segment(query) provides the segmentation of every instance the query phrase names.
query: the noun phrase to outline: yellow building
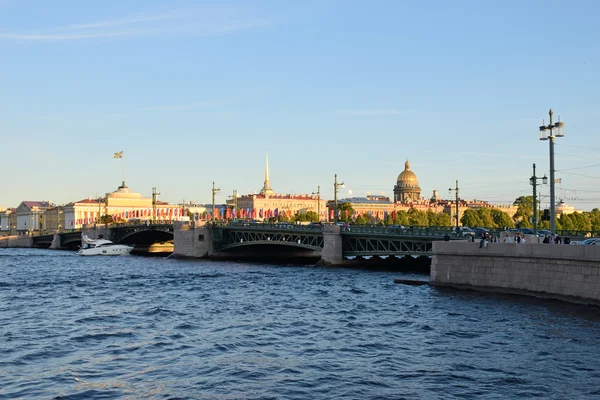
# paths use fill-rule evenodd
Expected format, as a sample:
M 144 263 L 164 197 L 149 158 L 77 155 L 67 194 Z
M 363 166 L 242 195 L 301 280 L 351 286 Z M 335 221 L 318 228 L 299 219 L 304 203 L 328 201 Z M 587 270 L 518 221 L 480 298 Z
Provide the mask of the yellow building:
M 148 220 L 165 221 L 182 220 L 184 215 L 187 215 L 180 205 L 175 205 L 160 201 L 156 201 L 155 207 L 152 203 L 152 198 L 144 198 L 141 193 L 131 191 L 124 182 L 115 192 L 106 193 L 105 197 L 97 199 L 90 198 L 70 203 L 64 206 L 63 211 L 63 222 L 64 229 L 79 229 L 84 225 L 97 223 L 102 216 L 107 215 L 112 217 L 114 221 L 123 221 L 125 222 L 135 220 L 144 221 Z
M 284 215 L 288 217 L 292 217 L 297 214 L 305 213 L 310 211 L 318 214 L 321 221 L 326 219 L 327 215 L 326 208 L 326 200 L 321 199 L 319 195 L 305 194 L 296 195 L 292 194 L 278 194 L 270 187 L 269 175 L 268 152 L 266 158 L 265 178 L 263 186 L 259 194 L 252 194 L 244 195 L 235 199 L 236 210 L 233 216 L 230 210 L 230 217 L 235 218 L 250 218 L 261 220 L 277 217 Z M 228 206 L 234 207 L 234 200 L 228 201 Z

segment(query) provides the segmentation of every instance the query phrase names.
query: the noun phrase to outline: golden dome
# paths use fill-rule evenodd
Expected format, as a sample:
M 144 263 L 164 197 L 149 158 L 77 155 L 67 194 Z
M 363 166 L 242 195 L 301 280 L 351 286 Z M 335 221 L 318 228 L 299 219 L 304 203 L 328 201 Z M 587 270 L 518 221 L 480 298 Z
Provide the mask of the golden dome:
M 410 183 L 414 183 L 413 182 L 418 184 L 418 180 L 416 174 L 410 170 L 410 164 L 408 160 L 405 163 L 405 170 L 398 175 L 397 181 L 398 185 Z

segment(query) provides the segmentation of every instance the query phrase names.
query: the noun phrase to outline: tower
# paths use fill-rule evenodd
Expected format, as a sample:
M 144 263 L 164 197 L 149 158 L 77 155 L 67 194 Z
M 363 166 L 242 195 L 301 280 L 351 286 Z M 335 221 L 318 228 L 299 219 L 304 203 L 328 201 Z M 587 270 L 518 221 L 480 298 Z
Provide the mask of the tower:
M 260 194 L 265 195 L 270 195 L 275 194 L 273 190 L 270 186 L 269 177 L 269 173 L 268 154 L 268 150 L 266 153 L 266 163 L 265 176 L 264 185 L 260 193 Z

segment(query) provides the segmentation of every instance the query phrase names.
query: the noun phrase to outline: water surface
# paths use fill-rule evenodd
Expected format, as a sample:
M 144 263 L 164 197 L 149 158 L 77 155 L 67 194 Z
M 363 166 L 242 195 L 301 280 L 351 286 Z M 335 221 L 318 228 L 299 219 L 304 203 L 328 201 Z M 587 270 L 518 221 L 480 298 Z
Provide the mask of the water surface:
M 588 399 L 600 396 L 600 315 L 599 308 L 531 298 L 393 284 L 399 273 L 350 269 L 179 260 L 136 257 L 79 257 L 69 252 L 26 249 L 0 249 L 0 398 L 117 399 L 398 399 L 543 398 Z

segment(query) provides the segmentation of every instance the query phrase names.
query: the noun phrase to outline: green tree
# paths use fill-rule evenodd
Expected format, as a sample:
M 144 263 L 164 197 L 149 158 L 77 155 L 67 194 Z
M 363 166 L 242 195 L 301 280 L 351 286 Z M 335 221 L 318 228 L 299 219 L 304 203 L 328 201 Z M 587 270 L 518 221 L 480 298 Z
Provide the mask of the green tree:
M 337 208 L 339 213 L 338 220 L 339 221 L 350 222 L 352 218 L 354 211 L 354 210 L 350 202 L 342 202 L 344 203 L 339 203 Z
M 114 222 L 113 219 L 112 215 L 104 215 L 100 217 L 98 223 L 103 224 L 112 223 Z
M 356 221 L 355 223 L 361 225 L 365 225 L 370 223 L 370 217 L 366 214 L 361 215 L 357 216 Z
M 482 226 L 482 221 L 480 216 L 478 212 L 478 210 L 472 209 L 468 209 L 466 210 L 465 210 L 460 220 L 460 221 L 463 226 L 472 227 L 478 227 Z
M 423 211 L 415 209 L 416 208 L 412 208 L 408 211 L 408 215 L 409 225 L 414 226 L 428 226 L 428 222 L 427 213 Z
M 394 224 L 394 221 L 391 215 L 392 214 L 388 214 L 384 221 L 384 224 L 388 226 Z
M 508 213 L 498 209 L 492 209 L 491 214 L 495 228 L 514 228 L 514 222 Z
M 595 208 L 590 212 L 585 213 L 590 221 L 591 227 L 590 229 L 594 231 L 600 231 L 600 210 L 597 208 Z
M 401 210 L 396 212 L 395 221 L 394 219 L 394 224 L 399 225 L 405 226 L 410 225 L 408 213 L 403 210 Z
M 319 217 L 317 213 L 313 211 L 305 211 L 303 212 L 299 212 L 295 215 L 293 219 L 294 221 L 303 222 L 317 222 L 319 221 Z
M 434 213 L 434 222 L 433 224 L 430 220 L 430 226 L 450 227 L 451 225 L 451 216 L 443 212 L 438 212 L 440 213 Z
M 517 198 L 513 204 L 518 206 L 517 212 L 514 214 L 513 218 L 515 225 L 521 228 L 530 228 L 531 226 L 530 219 L 533 215 L 533 196 L 521 196 Z

